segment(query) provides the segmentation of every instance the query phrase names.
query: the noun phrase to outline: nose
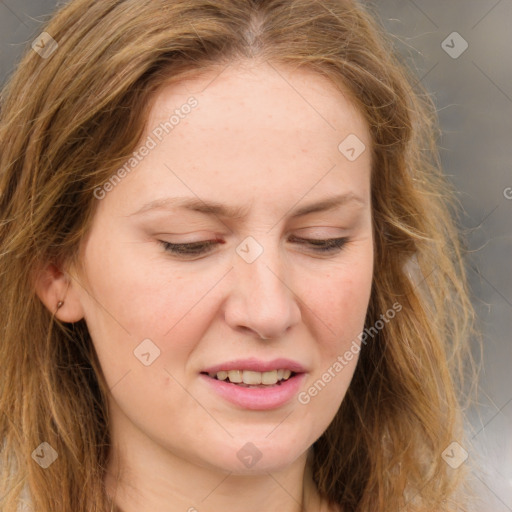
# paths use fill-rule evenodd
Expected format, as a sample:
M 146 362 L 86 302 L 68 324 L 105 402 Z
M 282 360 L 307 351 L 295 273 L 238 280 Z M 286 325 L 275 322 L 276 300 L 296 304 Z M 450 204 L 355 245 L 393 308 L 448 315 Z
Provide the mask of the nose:
M 262 254 L 252 263 L 248 263 L 236 254 L 234 260 L 234 268 L 231 274 L 232 285 L 228 299 L 225 306 L 225 320 L 230 327 L 239 332 L 250 332 L 263 339 L 277 339 L 282 337 L 295 325 L 301 321 L 300 303 L 291 280 L 292 272 L 287 268 L 278 248 L 270 249 L 270 243 L 267 243 Z

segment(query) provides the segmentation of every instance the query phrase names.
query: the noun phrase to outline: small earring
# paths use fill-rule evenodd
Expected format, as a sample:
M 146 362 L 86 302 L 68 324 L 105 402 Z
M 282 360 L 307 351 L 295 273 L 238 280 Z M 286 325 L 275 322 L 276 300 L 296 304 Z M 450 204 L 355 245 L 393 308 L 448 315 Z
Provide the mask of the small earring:
M 64 302 L 63 301 L 59 301 L 57 304 L 57 309 L 59 309 L 63 306 Z

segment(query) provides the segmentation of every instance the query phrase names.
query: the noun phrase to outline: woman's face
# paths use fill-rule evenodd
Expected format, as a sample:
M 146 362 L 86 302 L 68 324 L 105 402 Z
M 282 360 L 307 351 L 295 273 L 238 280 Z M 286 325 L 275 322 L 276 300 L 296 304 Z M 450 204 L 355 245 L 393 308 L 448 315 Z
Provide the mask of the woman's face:
M 357 337 L 362 330 L 370 296 L 373 265 L 373 246 L 370 195 L 370 135 L 362 116 L 328 81 L 315 73 L 259 64 L 252 67 L 232 66 L 160 90 L 151 109 L 147 131 L 132 162 L 108 185 L 97 191 L 98 207 L 91 230 L 81 249 L 84 273 L 72 281 L 111 393 L 113 436 L 129 444 L 141 443 L 169 457 L 237 473 L 285 468 L 303 454 L 328 427 L 343 399 L 357 363 Z M 174 253 L 172 244 L 192 244 L 211 241 L 210 245 L 189 246 L 186 254 Z M 262 379 L 265 383 L 253 388 L 223 380 L 230 369 L 229 378 L 252 383 Z M 313 241 L 346 238 L 340 249 Z M 292 370 L 289 380 L 273 385 L 277 377 L 284 378 Z

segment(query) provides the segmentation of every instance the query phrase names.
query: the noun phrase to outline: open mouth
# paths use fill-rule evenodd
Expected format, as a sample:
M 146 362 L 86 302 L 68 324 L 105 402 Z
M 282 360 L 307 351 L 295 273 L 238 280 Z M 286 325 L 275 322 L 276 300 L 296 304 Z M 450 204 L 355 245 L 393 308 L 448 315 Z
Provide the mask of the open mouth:
M 281 369 L 267 372 L 261 372 L 246 370 L 235 370 L 212 372 L 202 372 L 202 374 L 216 380 L 241 387 L 252 388 L 264 388 L 277 387 L 299 374 L 288 369 Z
M 277 409 L 289 403 L 298 392 L 306 377 L 307 373 L 298 363 L 283 360 L 273 364 L 249 361 L 244 362 L 240 361 L 233 370 L 233 362 L 227 363 L 226 367 L 232 369 L 224 369 L 220 365 L 206 369 L 199 374 L 200 378 L 208 385 L 210 390 L 228 402 L 241 409 L 259 411 Z M 255 366 L 264 371 L 242 369 Z

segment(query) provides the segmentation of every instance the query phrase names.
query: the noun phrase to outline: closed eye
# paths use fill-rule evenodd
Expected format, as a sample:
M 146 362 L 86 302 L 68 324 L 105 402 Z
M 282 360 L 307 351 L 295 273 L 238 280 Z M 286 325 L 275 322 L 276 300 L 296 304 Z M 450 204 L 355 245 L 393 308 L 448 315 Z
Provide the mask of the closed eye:
M 180 256 L 193 256 L 205 254 L 211 251 L 214 246 L 224 242 L 220 240 L 201 241 L 192 243 L 176 244 L 160 240 L 159 242 L 163 245 L 165 251 Z M 335 238 L 329 239 L 308 239 L 292 237 L 292 240 L 296 243 L 307 246 L 317 253 L 333 253 L 341 251 L 344 245 L 349 241 L 348 237 Z

